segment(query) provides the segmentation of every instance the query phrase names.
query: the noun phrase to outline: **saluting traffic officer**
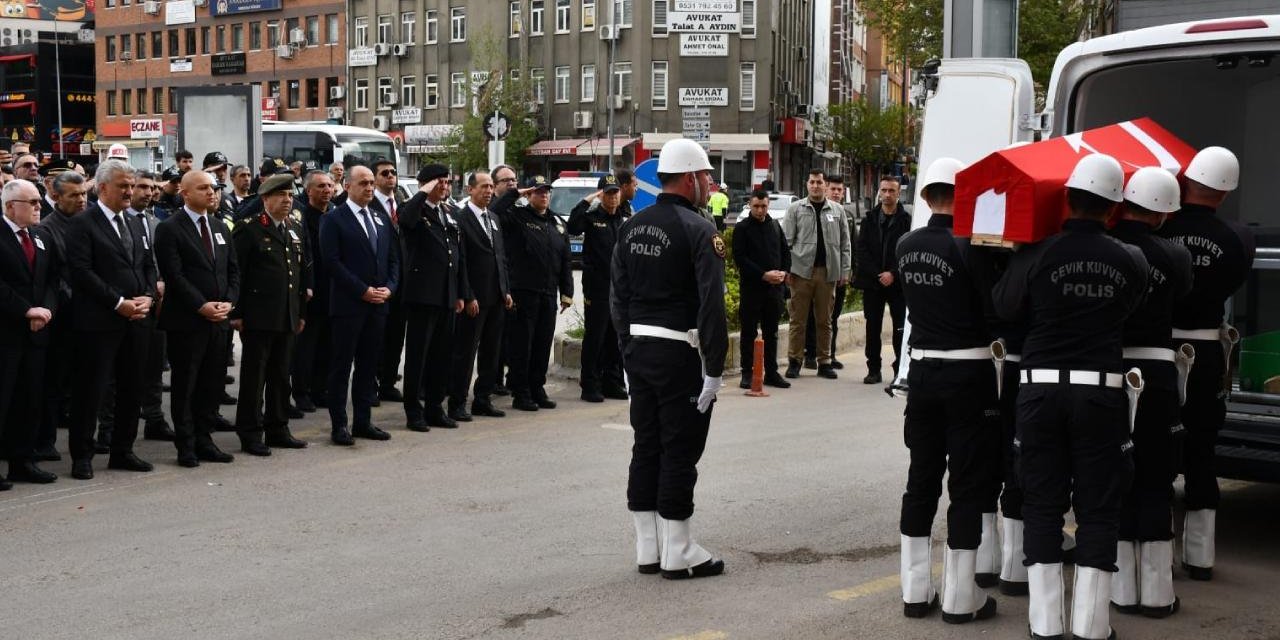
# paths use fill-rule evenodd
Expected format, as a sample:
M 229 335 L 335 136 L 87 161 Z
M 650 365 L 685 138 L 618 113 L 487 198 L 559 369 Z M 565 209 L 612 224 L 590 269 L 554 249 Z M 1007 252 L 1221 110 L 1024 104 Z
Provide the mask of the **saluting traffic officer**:
M 1123 322 L 1142 299 L 1147 287 L 1147 264 L 1140 251 L 1105 235 L 1105 220 L 1122 197 L 1123 172 L 1118 161 L 1104 154 L 1089 154 L 1079 161 L 1066 183 L 1069 216 L 1059 233 L 1018 251 L 993 292 L 994 310 L 1009 320 L 1027 319 L 1030 328 L 1023 348 L 1017 419 L 1017 448 L 1024 492 L 1025 550 L 1028 571 L 1030 628 L 1033 639 L 1065 636 L 1062 568 L 1063 515 L 1067 504 L 1074 508 L 1077 526 L 1071 634 L 1080 639 L 1101 640 L 1112 634 L 1109 622 L 1110 574 L 1115 571 L 1116 525 L 1120 517 L 1121 499 L 1131 479 L 1130 439 L 1121 342 Z
M 1191 257 L 1185 247 L 1153 234 L 1167 215 L 1180 207 L 1180 189 L 1175 175 L 1159 167 L 1143 167 L 1131 176 L 1125 190 L 1121 218 L 1112 229 L 1112 236 L 1141 250 L 1149 265 L 1149 286 L 1145 301 L 1129 316 L 1123 332 L 1125 368 L 1136 367 L 1142 371 L 1144 386 L 1137 405 L 1133 439 L 1134 482 L 1124 501 L 1117 550 L 1117 572 L 1113 575 L 1111 601 L 1123 613 L 1142 613 L 1150 617 L 1166 617 L 1179 608 L 1172 584 L 1173 545 L 1172 516 L 1173 481 L 1177 474 L 1176 443 L 1182 439 L 1175 351 L 1170 336 L 1174 309 L 1190 291 L 1192 284 Z
M 582 399 L 589 402 L 602 402 L 606 398 L 626 400 L 628 396 L 625 385 L 616 334 L 611 324 L 609 310 L 610 266 L 620 227 L 624 221 L 621 208 L 621 188 L 616 177 L 611 174 L 600 177 L 598 184 L 598 191 L 585 197 L 572 209 L 567 225 L 567 232 L 572 235 L 583 235 L 583 261 L 582 284 L 584 295 L 585 334 L 582 345 L 580 384 Z
M 240 332 L 242 345 L 240 388 L 236 425 L 243 451 L 252 455 L 268 456 L 273 448 L 303 448 L 308 444 L 293 437 L 289 429 L 290 363 L 296 334 L 305 326 L 306 284 L 309 278 L 310 262 L 306 252 L 303 227 L 291 219 L 293 188 L 292 176 L 280 174 L 269 177 L 258 189 L 265 209 L 256 220 L 244 221 L 235 228 L 232 235 L 242 279 L 240 300 L 230 315 L 232 328 Z
M 1161 235 L 1185 246 L 1191 253 L 1194 279 L 1191 292 L 1174 311 L 1172 339 L 1191 344 L 1195 350 L 1195 360 L 1185 383 L 1186 397 L 1181 419 L 1186 430 L 1183 465 L 1185 514 L 1183 534 L 1183 567 L 1194 580 L 1210 580 L 1214 564 L 1216 511 L 1220 497 L 1216 474 L 1215 451 L 1217 436 L 1225 421 L 1225 401 L 1229 370 L 1229 352 L 1239 336 L 1224 320 L 1225 303 L 1244 283 L 1254 262 L 1255 240 L 1247 228 L 1216 215 L 1225 197 L 1239 185 L 1239 163 L 1232 151 L 1219 147 L 1207 147 L 1199 152 L 1185 170 L 1186 184 L 1182 207 L 1160 230 Z
M 663 189 L 655 204 L 623 224 L 611 267 L 611 306 L 614 328 L 620 336 L 631 395 L 630 418 L 634 433 L 627 496 L 636 531 L 637 562 L 640 573 L 662 572 L 663 578 L 678 579 L 720 575 L 725 564 L 693 540 L 690 529 L 698 462 L 704 450 L 713 404 L 720 387 L 728 344 L 724 298 L 724 271 L 725 245 L 712 223 L 697 213 L 709 197 L 711 164 L 700 144 L 680 137 L 663 145 L 658 162 L 658 176 Z
M 990 335 L 985 316 L 987 293 L 966 264 L 974 250 L 967 240 L 954 238 L 952 231 L 955 174 L 964 166 L 954 158 L 938 158 L 924 174 L 922 195 L 933 213 L 926 226 L 903 236 L 896 247 L 896 267 L 912 322 L 909 344 L 909 390 L 905 412 L 904 439 L 911 456 L 900 519 L 904 615 L 923 618 L 937 603 L 932 582 L 931 532 L 945 473 L 950 470 L 947 548 L 945 553 L 942 610 L 945 623 L 964 623 L 993 616 L 997 603 L 976 584 L 975 575 L 984 497 L 990 494 L 994 479 L 989 470 L 998 454 L 998 435 L 989 425 L 987 413 L 995 403 L 995 380 L 990 359 Z

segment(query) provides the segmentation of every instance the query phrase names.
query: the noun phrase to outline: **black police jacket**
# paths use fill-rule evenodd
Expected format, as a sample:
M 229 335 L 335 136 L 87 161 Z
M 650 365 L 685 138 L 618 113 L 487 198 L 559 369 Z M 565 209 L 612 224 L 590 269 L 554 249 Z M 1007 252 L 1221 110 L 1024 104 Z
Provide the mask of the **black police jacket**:
M 856 268 L 853 279 L 853 287 L 860 289 L 877 289 L 886 288 L 878 282 L 879 274 L 887 271 L 893 273 L 895 280 L 888 288 L 899 287 L 898 276 L 896 272 L 895 249 L 900 238 L 911 230 L 912 221 L 911 216 L 899 202 L 896 214 L 885 217 L 879 204 L 863 218 L 856 236 L 855 264 Z
M 491 211 L 498 216 L 504 237 L 510 283 L 512 291 L 530 291 L 553 295 L 558 288 L 562 296 L 572 298 L 574 286 L 570 262 L 570 246 L 556 214 L 549 209 L 541 215 L 529 206 L 514 207 L 518 195 L 518 190 L 512 189 L 491 203 Z
M 620 227 L 625 220 L 620 206 L 613 214 L 607 213 L 602 206 L 592 206 L 591 202 L 582 199 L 572 210 L 566 226 L 569 235 L 583 234 L 583 276 L 582 283 L 585 296 L 596 298 L 607 298 L 610 280 L 610 266 Z
M 993 295 L 995 310 L 1007 320 L 1028 320 L 1029 327 L 1022 354 L 1022 369 L 1041 368 L 1120 372 L 1122 365 L 1122 334 L 1124 321 L 1142 301 L 1147 288 L 1148 265 L 1140 250 L 1107 236 L 1103 222 L 1083 219 L 1067 219 L 1061 232 L 1018 251 L 1010 261 L 1008 270 L 996 286 Z
M 967 239 L 958 239 L 952 235 L 952 215 L 933 214 L 926 226 L 904 235 L 897 246 L 896 268 L 912 323 L 909 344 L 912 348 L 944 350 L 982 347 L 990 344 L 991 336 L 986 319 L 985 293 L 980 282 L 972 276 L 968 265 L 969 255 L 974 251 Z
M 722 376 L 728 344 L 724 295 L 724 268 L 725 246 L 714 225 L 699 214 L 688 200 L 678 195 L 662 193 L 656 203 L 625 222 L 614 254 L 612 267 L 611 312 L 615 329 L 624 343 L 630 339 L 631 324 L 651 325 L 677 331 L 697 328 L 705 376 Z
M 275 221 L 264 213 L 254 220 L 245 221 L 235 227 L 232 235 L 241 276 L 239 300 L 229 318 L 242 320 L 246 331 L 296 331 L 300 320 L 306 318 L 306 283 L 310 278 L 310 261 L 307 254 L 305 230 L 287 216 L 285 220 L 286 229 L 282 232 Z
M 1193 279 L 1190 253 L 1181 245 L 1155 235 L 1151 226 L 1141 221 L 1121 220 L 1111 229 L 1112 236 L 1141 250 L 1148 263 L 1148 289 L 1144 300 L 1129 317 L 1124 325 L 1123 342 L 1124 347 L 1145 347 L 1172 348 L 1176 344 L 1171 338 L 1172 318 L 1175 307 L 1181 304 L 1191 290 Z M 1171 362 L 1136 361 L 1132 363 L 1142 368 L 1148 386 L 1176 391 L 1176 370 Z
M 404 250 L 402 262 L 403 272 L 399 294 L 403 303 L 451 308 L 458 299 L 472 300 L 459 227 L 446 212 L 428 202 L 425 193 L 419 192 L 409 200 L 398 207 L 399 232 Z
M 763 282 L 764 273 L 768 271 L 790 271 L 791 253 L 780 225 L 776 220 L 767 216 L 762 221 L 749 216 L 734 227 L 732 236 L 733 256 L 740 278 L 740 290 L 749 290 L 757 292 L 768 290 L 781 290 L 782 284 L 773 285 Z
M 1191 291 L 1174 312 L 1173 326 L 1182 330 L 1218 328 L 1224 320 L 1225 301 L 1236 292 L 1245 281 L 1252 267 L 1256 246 L 1253 234 L 1240 225 L 1221 219 L 1212 208 L 1187 204 L 1183 209 L 1169 218 L 1159 231 L 1159 235 L 1185 246 L 1191 255 L 1194 280 Z
M 1027 331 L 1026 319 L 1011 321 L 1001 317 L 995 311 L 992 300 L 992 291 L 995 285 L 1007 271 L 1013 253 L 1005 248 L 977 247 L 970 245 L 966 260 L 970 273 L 983 295 L 986 320 L 992 339 L 1003 339 L 1007 354 L 1021 355 Z

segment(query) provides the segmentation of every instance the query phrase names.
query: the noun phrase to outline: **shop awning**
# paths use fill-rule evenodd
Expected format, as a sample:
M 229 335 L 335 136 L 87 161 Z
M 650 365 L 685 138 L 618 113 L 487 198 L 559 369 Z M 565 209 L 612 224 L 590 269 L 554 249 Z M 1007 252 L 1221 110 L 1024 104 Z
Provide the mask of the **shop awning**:
M 160 140 L 149 139 L 109 138 L 100 138 L 91 143 L 93 151 L 104 151 L 114 144 L 120 144 L 128 148 L 138 148 L 159 147 Z
M 535 156 L 548 156 L 575 155 L 578 147 L 588 140 L 574 137 L 573 139 L 544 140 L 536 143 L 526 149 L 526 155 Z
M 586 141 L 581 145 L 577 149 L 576 155 L 581 157 L 600 156 L 608 156 L 610 147 L 608 138 L 591 139 Z M 613 144 L 615 154 L 621 153 L 623 149 L 635 143 L 639 138 L 623 137 L 619 137 L 615 136 Z
M 724 151 L 766 151 L 770 149 L 770 142 L 767 134 L 719 133 L 712 133 L 709 146 L 711 152 Z M 681 137 L 681 134 L 673 133 L 643 133 L 642 138 L 642 148 L 653 151 L 659 151 L 665 143 L 675 138 Z

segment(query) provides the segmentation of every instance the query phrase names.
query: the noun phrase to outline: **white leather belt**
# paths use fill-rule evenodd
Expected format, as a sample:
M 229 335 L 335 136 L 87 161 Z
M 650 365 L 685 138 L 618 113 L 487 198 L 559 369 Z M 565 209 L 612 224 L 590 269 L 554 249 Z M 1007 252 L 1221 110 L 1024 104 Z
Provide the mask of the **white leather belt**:
M 1021 358 L 1020 354 L 1005 354 L 1004 360 L 1008 362 L 1021 362 Z
M 1051 369 L 1025 369 L 1020 372 L 1020 381 L 1024 384 L 1057 384 L 1064 382 L 1075 385 L 1096 386 L 1119 389 L 1124 386 L 1123 374 L 1078 370 L 1062 371 Z M 1066 379 L 1062 380 L 1065 373 Z
M 945 350 L 918 349 L 910 348 L 910 358 L 917 361 L 926 359 L 943 360 L 990 360 L 992 356 L 989 347 L 974 347 L 976 348 Z
M 651 325 L 633 324 L 629 326 L 631 336 L 640 336 L 667 339 L 686 343 L 695 349 L 699 347 L 699 341 L 696 328 L 685 331 L 679 331 Z
M 1125 347 L 1123 350 L 1123 358 L 1127 360 L 1145 360 L 1156 361 L 1175 362 L 1175 353 L 1172 349 L 1166 348 L 1144 347 Z
M 1171 333 L 1172 338 L 1182 340 L 1219 341 L 1221 336 L 1221 328 L 1186 330 L 1174 328 Z

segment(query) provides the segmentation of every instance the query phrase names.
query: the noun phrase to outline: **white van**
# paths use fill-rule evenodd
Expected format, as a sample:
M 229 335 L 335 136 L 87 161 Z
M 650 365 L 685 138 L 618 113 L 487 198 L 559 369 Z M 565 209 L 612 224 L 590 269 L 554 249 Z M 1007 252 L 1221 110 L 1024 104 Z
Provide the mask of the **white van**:
M 1064 135 L 1147 115 L 1195 148 L 1219 144 L 1232 150 L 1241 158 L 1241 188 L 1227 199 L 1219 214 L 1251 227 L 1259 241 L 1253 276 L 1229 304 L 1230 320 L 1244 335 L 1244 346 L 1229 400 L 1227 424 L 1217 444 L 1220 476 L 1280 482 L 1280 212 L 1273 189 L 1280 134 L 1280 16 L 1257 16 L 1166 25 L 1115 34 L 1069 45 L 1059 54 L 1048 86 L 1045 110 L 1036 114 L 1029 68 L 1022 61 L 1002 59 L 944 60 L 928 81 L 932 91 L 924 116 L 919 167 L 924 167 L 940 156 L 953 156 L 968 164 L 1013 142 Z M 916 192 L 913 226 L 924 226 L 930 210 Z

